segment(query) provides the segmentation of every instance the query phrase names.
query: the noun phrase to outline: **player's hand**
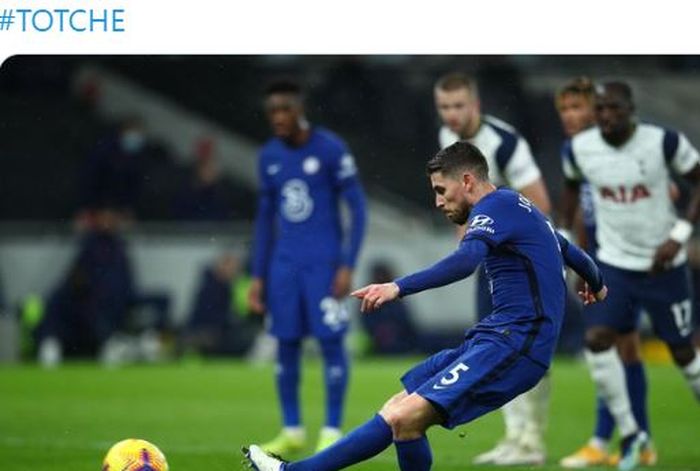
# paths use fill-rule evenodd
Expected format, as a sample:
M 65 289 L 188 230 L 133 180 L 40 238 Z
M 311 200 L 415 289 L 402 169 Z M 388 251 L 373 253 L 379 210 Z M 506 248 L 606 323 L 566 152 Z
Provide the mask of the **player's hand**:
M 248 293 L 248 302 L 250 309 L 254 314 L 262 315 L 266 312 L 266 307 L 263 301 L 263 283 L 262 279 L 258 278 L 254 278 L 251 283 Z
M 607 296 L 608 290 L 606 286 L 603 286 L 597 293 L 593 293 L 587 283 L 585 283 L 582 291 L 578 291 L 579 296 L 583 302 L 584 305 L 589 305 L 598 302 L 603 301 Z
M 671 263 L 681 249 L 681 244 L 675 240 L 669 239 L 658 247 L 655 253 L 651 269 L 651 273 L 658 273 L 671 267 Z
M 341 299 L 349 294 L 352 281 L 352 276 L 353 272 L 350 268 L 346 266 L 342 266 L 336 271 L 335 278 L 333 284 L 333 296 L 337 299 Z
M 384 303 L 389 302 L 397 298 L 399 294 L 399 287 L 393 282 L 388 283 L 378 284 L 372 284 L 359 289 L 352 292 L 350 295 L 362 300 L 361 309 L 362 312 L 368 312 L 376 309 L 382 306 Z

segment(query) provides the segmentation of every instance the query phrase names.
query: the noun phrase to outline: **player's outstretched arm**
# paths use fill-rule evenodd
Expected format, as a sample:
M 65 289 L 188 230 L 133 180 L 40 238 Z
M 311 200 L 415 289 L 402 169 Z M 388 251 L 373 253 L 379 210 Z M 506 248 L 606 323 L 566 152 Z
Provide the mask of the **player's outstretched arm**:
M 458 249 L 432 266 L 412 274 L 400 278 L 394 281 L 399 288 L 401 297 L 438 287 L 447 285 L 468 277 L 485 258 L 489 249 L 488 245 L 482 240 L 475 238 L 463 240 Z
M 446 285 L 465 278 L 471 274 L 486 256 L 488 252 L 488 245 L 480 239 L 469 239 L 462 242 L 457 250 L 432 266 L 413 274 L 402 277 L 390 283 L 368 285 L 355 291 L 351 295 L 362 300 L 361 311 L 366 312 L 371 311 L 392 300 L 429 289 Z

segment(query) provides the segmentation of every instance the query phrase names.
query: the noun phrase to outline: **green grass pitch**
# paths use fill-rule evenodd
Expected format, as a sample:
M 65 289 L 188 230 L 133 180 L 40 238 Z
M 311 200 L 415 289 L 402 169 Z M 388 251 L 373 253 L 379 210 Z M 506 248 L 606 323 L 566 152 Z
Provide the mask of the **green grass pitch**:
M 241 470 L 239 450 L 241 445 L 270 439 L 278 430 L 278 410 L 274 396 L 271 366 L 258 367 L 236 362 L 212 362 L 194 365 L 135 366 L 109 370 L 88 364 L 73 364 L 49 372 L 30 366 L 0 368 L 0 471 L 99 470 L 104 452 L 116 441 L 130 437 L 146 438 L 162 448 L 173 471 L 218 470 Z M 700 470 L 700 408 L 687 388 L 679 372 L 670 366 L 652 366 L 647 369 L 650 382 L 650 409 L 653 433 L 660 457 L 657 470 Z M 558 360 L 553 367 L 553 398 L 548 432 L 549 460 L 543 470 L 561 469 L 555 464 L 559 458 L 583 443 L 590 434 L 592 426 L 593 388 L 584 365 L 572 361 Z M 391 394 L 399 390 L 398 376 L 412 364 L 411 360 L 367 360 L 355 361 L 347 408 L 346 428 L 354 426 L 369 418 Z M 451 432 L 435 428 L 429 434 L 434 453 L 434 469 L 441 471 L 475 469 L 470 465 L 471 457 L 494 444 L 503 429 L 500 413 L 495 413 Z M 304 415 L 313 439 L 321 423 L 323 398 L 320 362 L 306 362 L 303 391 Z M 354 468 L 367 471 L 396 470 L 394 451 L 390 448 L 380 456 Z

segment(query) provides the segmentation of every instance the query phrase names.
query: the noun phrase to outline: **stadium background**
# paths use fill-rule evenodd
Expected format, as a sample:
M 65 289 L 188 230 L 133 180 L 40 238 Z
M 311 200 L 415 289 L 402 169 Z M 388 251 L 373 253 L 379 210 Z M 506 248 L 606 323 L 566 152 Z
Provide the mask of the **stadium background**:
M 143 120 L 150 150 L 132 225 L 124 231 L 138 286 L 142 291 L 164 293 L 170 300 L 168 318 L 173 327 L 185 323 L 202 267 L 227 250 L 246 260 L 255 208 L 255 150 L 269 135 L 260 100 L 266 82 L 282 76 L 299 79 L 308 89 L 307 113 L 311 121 L 337 131 L 352 146 L 370 201 L 370 226 L 354 284 L 366 282 L 373 262 L 387 260 L 399 274 L 430 262 L 454 246 L 454 231 L 432 207 L 432 197 L 424 175 L 424 161 L 436 151 L 438 122 L 432 101 L 432 85 L 437 76 L 455 69 L 470 73 L 479 80 L 483 111 L 515 125 L 530 143 L 556 208 L 561 182 L 559 147 L 563 137 L 553 105 L 553 90 L 575 75 L 628 79 L 634 88 L 640 118 L 682 129 L 696 145 L 700 145 L 700 125 L 693 110 L 700 110 L 700 58 L 687 56 L 573 57 L 545 56 L 242 56 L 231 57 L 145 56 L 19 56 L 8 59 L 0 70 L 0 243 L 0 359 L 11 364 L 21 358 L 25 340 L 21 318 L 38 298 L 45 298 L 62 275 L 78 249 L 75 215 L 79 209 L 81 167 L 93 147 L 123 119 L 138 114 Z M 47 374 L 30 363 L 0 370 L 0 423 L 5 432 L 0 444 L 1 469 L 95 469 L 94 460 L 112 442 L 137 433 L 160 444 L 180 469 L 192 469 L 203 462 L 212 469 L 228 469 L 238 442 L 257 439 L 256 422 L 275 427 L 275 411 L 259 419 L 242 412 L 255 394 L 260 406 L 273 403 L 270 366 L 254 367 L 236 360 L 230 363 L 204 363 L 188 357 L 181 364 L 126 368 L 117 372 L 82 363 Z M 671 469 L 699 469 L 700 457 L 692 447 L 699 415 L 677 372 L 663 364 L 651 367 L 652 417 L 658 428 L 660 454 Z M 552 461 L 584 439 L 590 427 L 592 389 L 582 365 L 563 359 L 554 366 L 559 375 L 553 408 L 556 412 L 552 424 Z M 230 204 L 225 217 L 203 222 L 177 216 L 174 204 L 180 186 L 191 176 L 202 148 L 208 148 L 222 170 L 221 181 Z M 473 317 L 473 284 L 468 282 L 407 301 L 420 332 L 454 338 Z M 350 400 L 349 425 L 360 422 L 396 385 L 393 379 L 409 363 L 371 360 L 359 365 Z M 436 453 L 450 454 L 445 469 L 459 469 L 462 447 L 468 456 L 484 448 L 499 434 L 498 418 L 489 417 L 469 429 L 467 442 L 439 431 Z M 307 402 L 317 401 L 318 386 L 304 389 Z M 393 469 L 390 457 L 365 469 Z M 198 427 L 210 427 L 210 433 L 192 433 Z M 664 360 L 663 352 L 650 351 L 654 359 Z M 559 434 L 563 429 L 572 435 L 568 441 Z M 153 393 L 142 392 L 146 383 Z

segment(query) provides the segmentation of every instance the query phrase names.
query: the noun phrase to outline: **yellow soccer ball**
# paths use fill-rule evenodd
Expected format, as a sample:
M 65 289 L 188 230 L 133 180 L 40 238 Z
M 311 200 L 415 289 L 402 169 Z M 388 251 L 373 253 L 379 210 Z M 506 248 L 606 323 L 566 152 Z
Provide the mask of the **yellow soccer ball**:
M 164 454 L 153 444 L 145 440 L 139 439 L 128 439 L 115 443 L 107 453 L 103 461 L 102 471 L 168 471 L 169 468 Z

